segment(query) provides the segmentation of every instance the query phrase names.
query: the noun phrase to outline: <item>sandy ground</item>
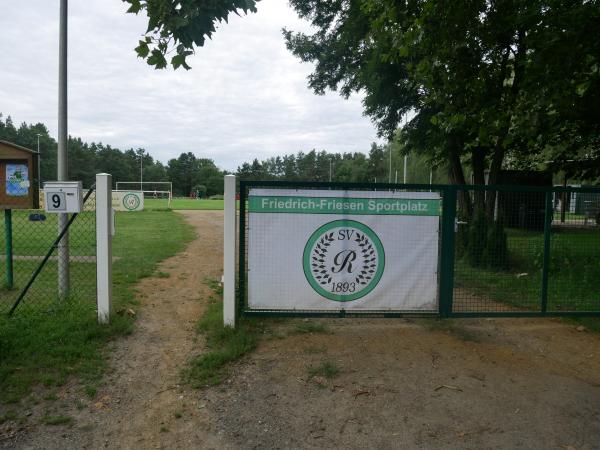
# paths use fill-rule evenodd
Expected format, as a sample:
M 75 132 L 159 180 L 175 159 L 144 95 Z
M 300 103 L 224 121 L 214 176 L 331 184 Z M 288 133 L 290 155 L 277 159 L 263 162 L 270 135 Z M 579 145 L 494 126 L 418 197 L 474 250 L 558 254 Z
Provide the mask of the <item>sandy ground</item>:
M 147 278 L 138 285 L 140 305 L 136 331 L 116 344 L 110 362 L 112 369 L 94 400 L 85 399 L 79 386 L 66 387 L 59 397 L 65 413 L 75 418 L 73 426 L 29 426 L 11 438 L 0 441 L 0 448 L 48 449 L 69 448 L 153 449 L 192 448 L 291 449 L 295 448 L 402 449 L 600 449 L 600 335 L 576 331 L 576 327 L 554 319 L 462 319 L 449 323 L 429 320 L 367 319 L 324 319 L 328 333 L 296 333 L 297 320 L 275 325 L 276 331 L 262 340 L 257 351 L 235 365 L 231 378 L 218 387 L 196 391 L 180 384 L 180 372 L 187 359 L 204 349 L 193 328 L 211 292 L 205 281 L 220 278 L 222 261 L 222 211 L 189 211 L 181 213 L 197 228 L 198 238 L 182 253 L 163 262 L 158 271 L 170 273 L 170 278 Z M 332 379 L 309 376 L 309 369 L 326 362 L 340 370 Z

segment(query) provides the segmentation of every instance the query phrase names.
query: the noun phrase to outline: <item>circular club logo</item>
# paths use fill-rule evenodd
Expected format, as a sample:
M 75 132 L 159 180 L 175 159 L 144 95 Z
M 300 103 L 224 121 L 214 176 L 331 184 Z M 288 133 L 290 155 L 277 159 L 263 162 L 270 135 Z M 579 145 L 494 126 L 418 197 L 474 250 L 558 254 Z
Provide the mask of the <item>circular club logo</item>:
M 316 292 L 327 299 L 343 302 L 355 300 L 365 296 L 374 289 L 380 280 L 384 270 L 385 262 L 384 250 L 380 240 L 374 231 L 362 223 L 351 220 L 337 220 L 323 225 L 312 234 L 306 244 L 303 256 L 303 267 L 306 278 L 309 283 Z
M 140 200 L 138 195 L 130 193 L 129 193 L 125 195 L 124 196 L 122 202 L 123 206 L 128 210 L 133 210 L 137 209 L 140 205 Z

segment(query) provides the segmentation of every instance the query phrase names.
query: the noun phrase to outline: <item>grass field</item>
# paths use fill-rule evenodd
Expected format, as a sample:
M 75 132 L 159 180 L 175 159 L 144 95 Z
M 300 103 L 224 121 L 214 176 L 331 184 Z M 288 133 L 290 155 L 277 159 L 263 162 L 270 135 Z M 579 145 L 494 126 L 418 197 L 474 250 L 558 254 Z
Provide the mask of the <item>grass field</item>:
M 222 210 L 224 206 L 224 201 L 222 200 L 199 199 L 179 198 L 173 198 L 171 204 L 171 209 L 176 210 Z M 162 199 L 150 199 L 146 198 L 144 201 L 144 209 L 160 209 L 167 208 L 167 201 Z
M 133 286 L 140 278 L 152 275 L 158 262 L 182 250 L 195 234 L 181 216 L 169 211 L 145 211 L 136 213 L 118 213 L 116 217 L 116 234 L 113 245 L 115 259 L 113 270 L 114 315 L 109 326 L 100 326 L 96 323 L 95 308 L 95 276 L 94 263 L 71 263 L 71 276 L 74 293 L 71 299 L 56 301 L 56 262 L 51 262 L 33 286 L 31 293 L 12 319 L 0 314 L 0 403 L 15 402 L 27 396 L 35 384 L 42 384 L 51 388 L 64 384 L 70 375 L 78 376 L 87 385 L 86 390 L 91 396 L 95 390 L 94 385 L 105 367 L 104 343 L 119 335 L 131 332 L 133 319 L 122 312 L 127 308 L 136 308 Z M 50 219 L 44 223 L 35 223 L 35 233 L 26 233 L 30 237 L 24 237 L 19 234 L 31 229 L 26 221 L 15 227 L 15 254 L 38 255 L 55 233 L 55 223 Z M 16 261 L 15 283 L 22 285 L 36 265 L 35 261 Z M 93 221 L 81 221 L 70 238 L 74 245 L 77 235 L 89 235 L 94 225 Z M 84 238 L 84 245 L 76 251 L 83 255 L 93 255 L 95 251 Z M 0 300 L 13 299 L 18 290 L 9 291 L 0 289 Z M 4 277 L 5 263 L 0 259 L 0 276 Z M 40 401 L 33 394 L 26 401 Z M 0 251 L 5 249 L 2 241 Z

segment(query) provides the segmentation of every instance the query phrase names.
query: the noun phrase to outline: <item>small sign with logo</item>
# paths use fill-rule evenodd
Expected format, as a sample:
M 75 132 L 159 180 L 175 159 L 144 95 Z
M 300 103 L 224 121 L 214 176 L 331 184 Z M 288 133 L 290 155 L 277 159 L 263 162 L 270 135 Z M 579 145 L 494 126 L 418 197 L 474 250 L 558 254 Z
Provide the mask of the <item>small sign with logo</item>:
M 437 193 L 417 192 L 251 189 L 248 199 L 249 220 L 248 289 L 248 306 L 253 309 L 316 310 L 408 310 L 437 311 L 438 236 L 441 201 Z
M 112 204 L 113 208 L 117 211 L 142 211 L 144 208 L 144 196 L 142 191 L 112 191 Z

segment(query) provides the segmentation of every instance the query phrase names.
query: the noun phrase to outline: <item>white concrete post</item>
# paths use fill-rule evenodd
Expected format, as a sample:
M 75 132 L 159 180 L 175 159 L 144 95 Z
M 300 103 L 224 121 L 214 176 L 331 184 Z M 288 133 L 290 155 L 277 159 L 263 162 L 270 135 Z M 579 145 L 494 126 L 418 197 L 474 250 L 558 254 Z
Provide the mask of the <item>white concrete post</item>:
M 98 322 L 104 324 L 108 323 L 111 311 L 112 295 L 112 234 L 113 224 L 112 201 L 112 176 L 109 174 L 96 174 L 96 235 L 97 251 L 96 255 L 97 261 L 97 300 Z
M 236 327 L 235 283 L 235 268 L 236 228 L 236 177 L 233 175 L 226 175 L 224 182 L 224 250 L 223 303 L 223 310 L 224 326 Z

